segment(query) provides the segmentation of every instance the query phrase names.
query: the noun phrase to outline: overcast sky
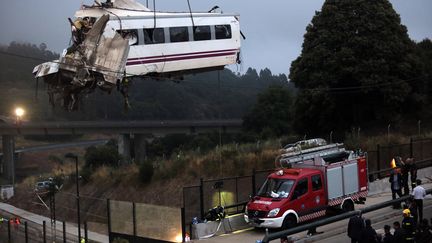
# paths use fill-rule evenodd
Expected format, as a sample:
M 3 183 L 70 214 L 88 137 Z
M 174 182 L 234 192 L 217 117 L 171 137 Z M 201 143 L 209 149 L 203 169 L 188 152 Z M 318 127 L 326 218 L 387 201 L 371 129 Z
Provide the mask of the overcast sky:
M 230 66 L 233 71 L 245 71 L 249 67 L 260 69 L 267 67 L 274 73 L 283 73 L 288 74 L 290 64 L 300 53 L 306 26 L 311 20 L 316 10 L 320 10 L 324 0 L 270 0 L 266 1 L 246 0 L 189 0 L 193 11 L 206 11 L 217 4 L 225 12 L 235 12 L 241 15 L 241 28 L 247 39 L 242 42 L 242 56 L 243 62 L 241 66 Z M 13 41 L 29 42 L 38 45 L 43 42 L 47 44 L 49 49 L 59 53 L 68 46 L 70 38 L 70 28 L 66 17 L 72 17 L 82 3 L 91 5 L 93 1 L 71 0 L 0 0 L 0 20 L 1 25 L 0 44 L 7 44 Z M 432 0 L 391 0 L 396 11 L 401 15 L 402 23 L 408 27 L 409 34 L 412 39 L 419 41 L 425 38 L 432 38 Z M 161 11 L 187 11 L 188 7 L 186 0 L 156 0 L 156 10 Z M 147 0 L 137 0 L 145 5 Z M 154 7 L 150 4 L 150 8 Z

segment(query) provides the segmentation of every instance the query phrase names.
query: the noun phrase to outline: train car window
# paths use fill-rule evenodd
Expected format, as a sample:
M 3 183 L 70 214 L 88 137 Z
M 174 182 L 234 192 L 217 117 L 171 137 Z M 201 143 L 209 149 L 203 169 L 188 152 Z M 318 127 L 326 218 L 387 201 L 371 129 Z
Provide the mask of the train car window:
M 144 29 L 144 43 L 147 44 L 156 44 L 165 43 L 165 41 L 164 28 L 151 28 L 147 29 Z
M 194 33 L 194 40 L 197 41 L 206 40 L 210 40 L 211 38 L 211 33 L 210 26 L 195 26 Z
M 215 25 L 215 29 L 216 39 L 228 39 L 232 38 L 231 26 L 229 25 Z
M 184 42 L 189 41 L 189 36 L 188 27 L 171 27 L 169 28 L 170 36 L 170 41 L 173 42 Z
M 138 31 L 136 30 L 117 30 L 117 31 L 124 39 L 128 40 L 130 46 L 137 45 L 138 43 Z

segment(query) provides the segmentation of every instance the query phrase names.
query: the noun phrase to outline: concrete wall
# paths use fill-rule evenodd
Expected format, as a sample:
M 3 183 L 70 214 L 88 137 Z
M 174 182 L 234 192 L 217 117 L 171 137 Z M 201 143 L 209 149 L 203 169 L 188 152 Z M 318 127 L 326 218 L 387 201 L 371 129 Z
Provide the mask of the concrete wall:
M 122 154 L 123 159 L 122 163 L 126 163 L 126 164 L 131 162 L 131 141 L 130 134 L 120 134 L 118 137 L 118 151 L 121 156 Z

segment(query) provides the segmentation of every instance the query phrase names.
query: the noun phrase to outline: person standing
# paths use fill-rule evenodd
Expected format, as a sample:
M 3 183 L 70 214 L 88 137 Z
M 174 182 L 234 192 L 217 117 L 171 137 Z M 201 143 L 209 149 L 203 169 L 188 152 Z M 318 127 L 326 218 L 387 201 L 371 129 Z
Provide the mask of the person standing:
M 416 238 L 416 242 L 419 243 L 431 243 L 432 241 L 432 230 L 428 223 L 428 221 L 427 219 L 423 219 L 420 223 L 420 224 L 417 230 Z
M 404 241 L 405 235 L 404 231 L 401 227 L 400 223 L 397 221 L 396 220 L 393 224 L 394 232 L 393 237 L 394 243 L 403 243 Z
M 410 174 L 411 188 L 413 191 L 416 186 L 417 174 L 417 167 L 415 163 L 413 158 L 407 158 L 406 161 L 407 166 L 408 164 Z
M 380 241 L 376 232 L 375 229 L 372 228 L 370 219 L 366 219 L 365 222 L 365 227 L 362 232 L 361 237 L 361 241 L 359 242 L 366 243 L 379 243 Z
M 402 197 L 402 190 L 401 192 L 402 184 L 402 179 L 400 171 L 400 168 L 395 167 L 391 172 L 389 179 L 390 185 L 391 183 L 392 198 L 393 200 L 396 199 L 396 194 L 400 197 Z M 393 205 L 394 210 L 395 209 L 399 209 L 401 208 L 400 203 L 397 203 Z
M 404 236 L 405 242 L 409 243 L 410 242 L 415 242 L 415 236 L 416 232 L 414 219 L 411 217 L 409 208 L 402 211 L 404 212 L 403 213 L 402 227 L 404 230 Z
M 384 228 L 384 234 L 383 241 L 381 242 L 386 243 L 392 243 L 394 242 L 394 238 L 390 231 L 391 227 L 389 225 L 385 225 Z
M 362 231 L 364 230 L 365 226 L 364 220 L 361 216 L 361 214 L 360 214 L 352 216 L 350 219 L 349 218 L 347 233 L 348 237 L 351 239 L 351 243 L 358 243 L 361 241 Z
M 409 187 L 408 182 L 410 169 L 410 165 L 404 162 L 400 156 L 397 156 L 396 159 L 396 163 L 401 165 L 401 173 L 402 179 L 401 177 L 403 190 L 403 195 L 409 195 Z
M 414 189 L 412 193 L 412 195 L 414 199 L 418 213 L 418 216 L 420 223 L 423 219 L 423 200 L 426 195 L 426 191 L 425 190 L 421 185 L 421 180 L 419 179 L 418 178 L 416 182 L 417 186 Z

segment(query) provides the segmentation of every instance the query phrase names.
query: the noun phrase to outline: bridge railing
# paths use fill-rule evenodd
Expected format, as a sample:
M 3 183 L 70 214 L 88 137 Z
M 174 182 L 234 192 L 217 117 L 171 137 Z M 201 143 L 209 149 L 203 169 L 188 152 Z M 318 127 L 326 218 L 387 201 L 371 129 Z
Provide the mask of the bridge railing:
M 269 234 L 266 234 L 262 241 L 263 243 L 267 243 L 273 240 L 279 239 L 297 233 L 317 227 L 325 225 L 342 220 L 347 219 L 355 215 L 362 214 L 375 211 L 392 205 L 395 203 L 399 203 L 407 200 L 411 196 L 407 195 L 397 199 L 384 202 L 373 205 L 360 210 L 345 213 L 327 218 L 303 225 L 282 231 Z M 432 193 L 432 188 L 425 191 L 428 195 Z

